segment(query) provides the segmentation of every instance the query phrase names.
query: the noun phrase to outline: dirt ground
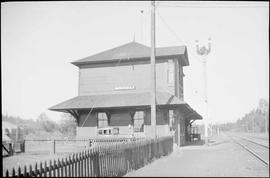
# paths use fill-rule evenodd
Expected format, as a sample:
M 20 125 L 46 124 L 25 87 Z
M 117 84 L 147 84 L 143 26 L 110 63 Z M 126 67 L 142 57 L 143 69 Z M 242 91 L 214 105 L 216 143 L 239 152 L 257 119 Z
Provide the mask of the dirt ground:
M 211 138 L 210 141 L 209 146 L 207 147 L 201 144 L 184 146 L 185 147 L 177 147 L 171 155 L 162 158 L 138 170 L 128 173 L 125 177 L 147 177 L 151 176 L 164 177 L 191 177 L 237 177 L 269 177 L 269 172 L 268 168 L 255 158 L 249 153 L 244 150 L 238 145 L 230 141 L 225 135 L 217 137 L 217 136 Z

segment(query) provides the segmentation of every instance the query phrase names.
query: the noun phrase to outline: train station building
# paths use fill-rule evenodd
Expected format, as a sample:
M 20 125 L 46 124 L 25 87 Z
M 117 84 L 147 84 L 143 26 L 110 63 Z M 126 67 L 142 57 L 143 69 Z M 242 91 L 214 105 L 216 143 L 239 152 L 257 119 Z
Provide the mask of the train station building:
M 73 62 L 71 63 L 79 68 L 79 77 L 78 96 L 67 100 L 50 108 L 50 110 L 70 113 L 77 120 L 77 138 L 92 138 L 99 135 L 98 129 L 102 128 L 113 127 L 118 128 L 119 134 L 124 136 L 132 134 L 139 137 L 148 137 L 152 135 L 151 119 L 150 70 L 150 47 L 144 45 L 134 41 L 114 48 Z M 182 68 L 189 65 L 188 55 L 186 46 L 175 46 L 169 47 L 156 48 L 156 106 L 157 110 L 156 119 L 156 131 L 158 136 L 163 136 L 174 135 L 174 139 L 178 146 L 184 145 L 187 139 L 188 127 L 196 120 L 200 120 L 203 118 L 184 101 L 183 80 L 184 74 Z

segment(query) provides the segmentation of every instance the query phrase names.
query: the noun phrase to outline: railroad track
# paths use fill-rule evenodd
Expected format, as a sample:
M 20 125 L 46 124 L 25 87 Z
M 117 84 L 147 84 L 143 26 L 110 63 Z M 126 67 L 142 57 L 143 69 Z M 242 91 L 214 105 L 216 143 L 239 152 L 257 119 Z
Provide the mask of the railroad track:
M 239 145 L 254 156 L 255 157 L 261 161 L 265 166 L 269 166 L 269 146 L 262 144 L 256 142 L 252 140 L 239 136 L 234 135 L 230 135 L 226 134 L 229 138 Z
M 260 143 L 254 140 L 253 137 L 248 137 L 236 135 L 233 136 L 235 136 L 245 140 L 253 143 L 261 146 L 269 149 L 269 145 Z M 254 138 L 257 139 L 258 141 L 258 138 Z
M 253 138 L 266 141 L 269 141 L 269 138 L 265 138 L 254 136 L 248 136 L 249 138 Z

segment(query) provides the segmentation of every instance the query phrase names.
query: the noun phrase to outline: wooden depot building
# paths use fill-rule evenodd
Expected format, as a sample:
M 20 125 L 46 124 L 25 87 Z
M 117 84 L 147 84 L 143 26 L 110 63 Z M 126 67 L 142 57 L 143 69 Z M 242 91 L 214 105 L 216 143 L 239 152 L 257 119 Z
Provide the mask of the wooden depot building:
M 48 109 L 55 111 L 66 112 L 72 114 L 77 122 L 77 138 L 88 138 L 98 136 L 98 128 L 113 127 L 119 128 L 119 135 L 128 135 L 132 134 L 146 137 L 151 136 L 152 132 L 151 122 L 150 71 L 150 47 L 144 45 L 134 41 L 114 48 L 73 62 L 71 63 L 79 68 L 79 94 L 75 97 L 54 106 Z M 203 118 L 184 101 L 183 84 L 183 67 L 189 65 L 188 55 L 186 46 L 174 46 L 172 47 L 166 47 L 156 48 L 156 105 L 157 109 L 156 120 L 156 131 L 158 136 L 174 135 L 175 141 L 179 146 L 184 145 L 187 138 L 187 128 L 194 121 Z

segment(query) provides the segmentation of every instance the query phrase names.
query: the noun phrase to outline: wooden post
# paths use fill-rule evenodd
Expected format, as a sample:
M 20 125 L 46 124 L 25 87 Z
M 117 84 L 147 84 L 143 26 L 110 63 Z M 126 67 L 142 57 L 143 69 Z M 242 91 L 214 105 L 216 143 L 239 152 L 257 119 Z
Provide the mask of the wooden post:
M 53 154 L 55 154 L 55 138 L 53 141 Z
M 29 176 L 32 177 L 33 175 L 32 165 L 30 164 L 29 172 Z
M 52 165 L 52 161 L 50 159 L 49 163 L 48 167 L 49 166 L 48 170 L 49 174 L 49 177 L 53 176 L 51 175 Z
M 12 143 L 9 143 L 9 154 L 8 152 L 9 156 L 13 155 L 13 148 Z
M 9 172 L 10 171 L 6 170 L 6 177 L 9 177 Z
M 23 140 L 20 144 L 20 150 L 23 154 L 25 151 L 25 140 Z
M 28 177 L 27 174 L 27 168 L 25 164 L 23 174 L 24 177 Z
M 15 172 L 15 168 L 13 168 L 12 171 L 12 177 L 15 177 L 16 173 Z
M 156 81 L 155 56 L 155 1 L 151 1 L 151 76 L 150 80 L 151 82 L 151 118 L 152 136 L 154 138 L 156 138 Z
M 23 176 L 21 174 L 21 167 L 19 165 L 18 169 L 18 173 L 17 176 L 19 177 Z

